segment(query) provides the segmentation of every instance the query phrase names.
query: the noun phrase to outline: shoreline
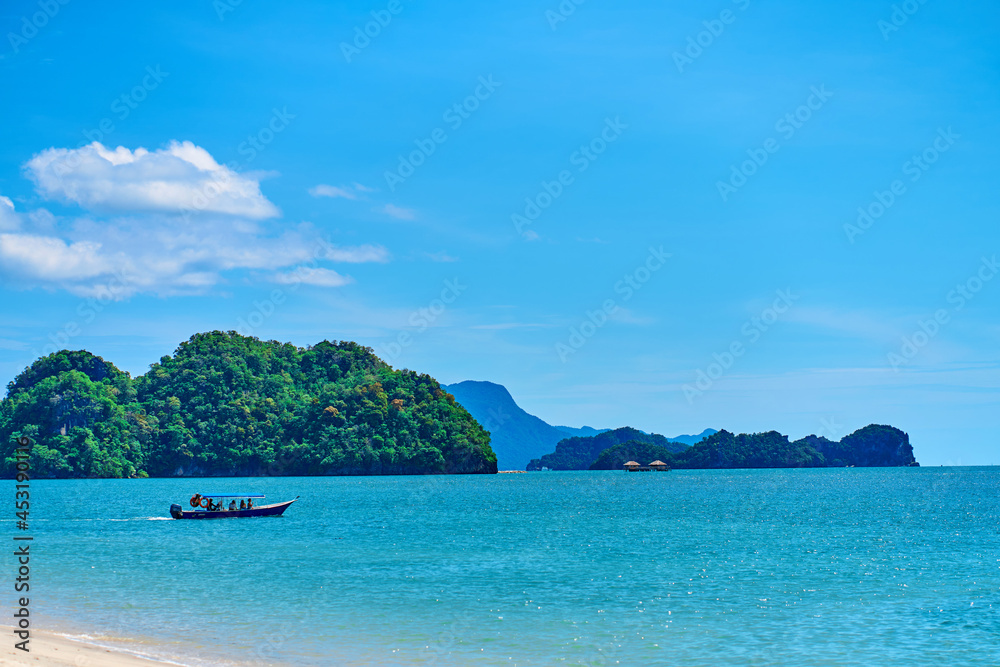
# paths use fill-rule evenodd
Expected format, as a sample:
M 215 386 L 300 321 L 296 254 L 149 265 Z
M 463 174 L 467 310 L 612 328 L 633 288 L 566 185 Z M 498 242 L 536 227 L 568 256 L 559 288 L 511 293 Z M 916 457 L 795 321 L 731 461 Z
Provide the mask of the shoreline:
M 15 648 L 12 641 L 6 643 L 0 653 L 0 665 L 42 665 L 57 667 L 77 667 L 89 665 L 107 667 L 162 667 L 166 665 L 179 665 L 183 667 L 191 667 L 188 663 L 160 660 L 150 657 L 144 657 L 120 648 L 110 648 L 52 631 L 32 629 L 28 653 Z M 14 637 L 12 626 L 2 625 L 0 629 L 6 638 Z
M 151 655 L 139 650 L 132 650 L 118 644 L 127 643 L 144 644 L 143 640 L 126 637 L 118 637 L 99 640 L 85 634 L 75 635 L 71 631 L 43 630 L 31 629 L 30 652 L 25 652 L 14 648 L 14 626 L 0 625 L 0 632 L 11 639 L 0 651 L 0 667 L 24 665 L 62 667 L 194 667 L 207 664 L 241 667 L 250 663 L 220 657 L 206 661 L 182 656 L 165 651 L 166 655 Z M 284 663 L 276 662 L 271 664 L 279 665 Z

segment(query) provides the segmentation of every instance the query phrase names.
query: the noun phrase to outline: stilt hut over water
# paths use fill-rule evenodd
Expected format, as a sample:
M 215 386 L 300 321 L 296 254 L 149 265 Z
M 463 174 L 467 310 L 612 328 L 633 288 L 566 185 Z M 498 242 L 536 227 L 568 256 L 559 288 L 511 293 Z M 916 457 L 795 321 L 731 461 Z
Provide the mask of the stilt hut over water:
M 629 461 L 624 464 L 623 469 L 626 471 L 632 472 L 641 470 L 641 466 L 638 462 L 634 461 Z
M 670 467 L 665 463 L 659 460 L 657 460 L 649 464 L 649 467 L 654 471 L 670 471 Z

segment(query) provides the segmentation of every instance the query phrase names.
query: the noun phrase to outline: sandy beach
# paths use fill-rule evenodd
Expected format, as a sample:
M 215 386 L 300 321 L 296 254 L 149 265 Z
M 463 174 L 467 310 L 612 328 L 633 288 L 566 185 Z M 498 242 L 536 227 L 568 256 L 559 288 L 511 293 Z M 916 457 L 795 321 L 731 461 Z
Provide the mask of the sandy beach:
M 168 664 L 174 664 L 145 659 L 122 652 L 74 640 L 53 633 L 31 629 L 30 652 L 24 652 L 13 647 L 13 629 L 9 626 L 0 626 L 4 636 L 8 638 L 0 652 L 0 666 L 23 665 L 63 667 L 163 667 Z

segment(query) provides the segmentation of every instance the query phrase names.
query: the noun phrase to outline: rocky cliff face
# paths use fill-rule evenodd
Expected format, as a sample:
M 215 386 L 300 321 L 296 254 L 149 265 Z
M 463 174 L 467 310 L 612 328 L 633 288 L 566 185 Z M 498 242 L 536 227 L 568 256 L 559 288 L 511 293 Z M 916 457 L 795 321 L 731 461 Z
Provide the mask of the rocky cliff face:
M 856 431 L 836 443 L 825 439 L 820 444 L 819 451 L 826 457 L 828 465 L 835 465 L 840 462 L 845 465 L 852 465 L 860 467 L 918 466 L 907 433 L 891 426 L 872 424 Z

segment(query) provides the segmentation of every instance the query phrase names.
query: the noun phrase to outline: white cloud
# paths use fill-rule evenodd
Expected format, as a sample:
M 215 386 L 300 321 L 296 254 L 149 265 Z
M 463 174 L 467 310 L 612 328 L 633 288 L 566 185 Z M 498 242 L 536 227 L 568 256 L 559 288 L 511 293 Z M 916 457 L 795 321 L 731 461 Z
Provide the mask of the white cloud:
M 257 179 L 261 174 L 237 174 L 217 163 L 207 151 L 189 142 L 173 142 L 165 149 L 152 153 L 142 148 L 109 150 L 97 142 L 79 149 L 47 149 L 25 164 L 25 173 L 35 181 L 41 194 L 74 202 L 98 212 L 84 217 L 56 217 L 43 208 L 17 213 L 8 197 L 0 197 L 0 280 L 13 287 L 65 290 L 78 295 L 124 299 L 140 292 L 163 296 L 207 293 L 235 278 L 245 277 L 328 287 L 342 286 L 353 280 L 333 270 L 331 263 L 388 263 L 391 254 L 379 245 L 337 246 L 322 238 L 312 225 L 265 220 L 279 211 L 260 193 Z M 184 208 L 189 203 L 199 210 L 193 219 Z M 125 211 L 110 218 L 99 211 Z M 214 193 L 199 205 L 196 196 Z
M 380 246 L 365 245 L 356 247 L 339 247 L 327 244 L 325 253 L 323 257 L 332 261 L 348 263 L 365 263 L 370 262 L 385 263 L 389 261 L 390 256 L 387 250 Z
M 335 186 L 324 184 L 319 184 L 308 190 L 309 194 L 314 197 L 345 198 L 351 200 L 357 200 L 360 194 L 374 192 L 374 189 L 356 182 L 349 186 Z
M 301 266 L 289 272 L 276 274 L 273 280 L 281 284 L 306 284 L 324 287 L 339 287 L 353 282 L 352 278 L 340 274 L 335 271 L 328 269 Z
M 121 146 L 111 151 L 98 142 L 76 149 L 50 148 L 34 156 L 24 167 L 42 196 L 76 203 L 89 210 L 99 211 L 158 212 L 193 212 L 216 213 L 261 219 L 279 216 L 279 210 L 262 193 L 257 178 L 235 172 L 226 166 L 218 164 L 206 150 L 189 142 L 173 141 L 166 148 L 151 152 L 141 147 L 133 151 Z
M 111 266 L 106 257 L 101 256 L 99 243 L 84 241 L 69 244 L 58 238 L 20 234 L 0 234 L 0 262 L 20 277 L 50 280 L 83 279 L 96 277 L 108 272 Z
M 256 271 L 280 271 L 307 264 L 314 267 L 301 275 L 294 282 L 330 287 L 351 280 L 318 265 L 327 262 L 353 263 L 389 261 L 389 252 L 378 246 L 345 247 L 334 245 L 318 237 L 307 224 L 299 230 L 265 237 L 258 228 L 225 218 L 202 220 L 195 230 L 173 219 L 156 215 L 105 223 L 78 221 L 68 241 L 58 237 L 14 233 L 0 234 L 0 272 L 9 284 L 65 290 L 83 296 L 105 294 L 112 285 L 114 298 L 126 298 L 136 293 L 151 293 L 163 296 L 183 294 L 202 294 L 227 281 L 228 272 L 243 270 Z
M 415 220 L 416 216 L 416 210 L 396 206 L 392 204 L 386 204 L 379 210 L 386 214 L 397 219 L 409 221 Z
M 357 199 L 357 195 L 349 190 L 344 188 L 330 185 L 321 184 L 309 189 L 309 194 L 314 197 L 324 197 L 337 198 L 339 197 L 353 200 Z
M 441 263 L 451 263 L 459 261 L 457 258 L 448 254 L 444 251 L 441 251 L 433 253 L 425 252 L 421 254 L 431 261 Z
M 20 226 L 20 219 L 14 208 L 12 200 L 4 196 L 0 196 L 0 231 L 9 231 L 18 229 Z

